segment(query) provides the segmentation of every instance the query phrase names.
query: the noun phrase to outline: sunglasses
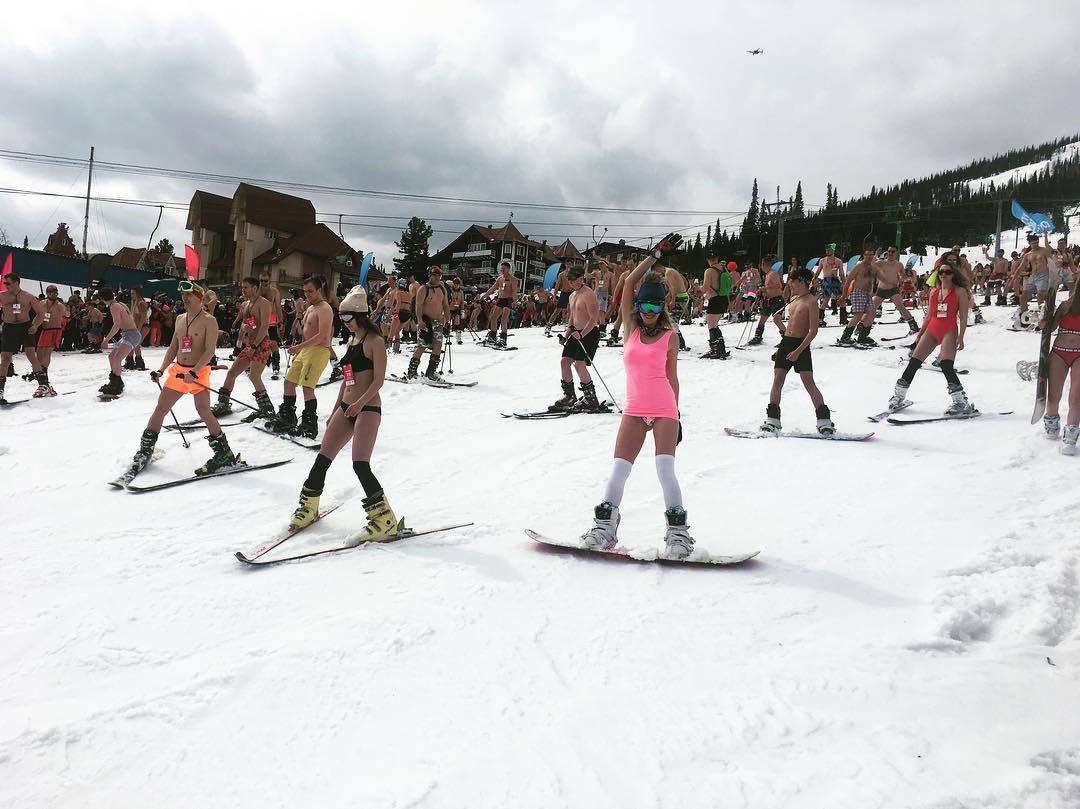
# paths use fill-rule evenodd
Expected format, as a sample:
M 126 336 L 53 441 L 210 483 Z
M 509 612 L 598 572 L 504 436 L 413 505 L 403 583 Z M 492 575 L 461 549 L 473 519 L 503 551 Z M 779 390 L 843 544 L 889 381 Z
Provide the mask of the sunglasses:
M 943 269 L 939 271 L 939 276 L 954 276 L 955 272 L 951 269 Z
M 890 249 L 886 251 L 887 253 L 894 254 L 897 252 L 895 249 Z
M 640 302 L 637 306 L 639 312 L 643 314 L 658 314 L 662 311 L 664 307 L 663 303 L 654 303 Z

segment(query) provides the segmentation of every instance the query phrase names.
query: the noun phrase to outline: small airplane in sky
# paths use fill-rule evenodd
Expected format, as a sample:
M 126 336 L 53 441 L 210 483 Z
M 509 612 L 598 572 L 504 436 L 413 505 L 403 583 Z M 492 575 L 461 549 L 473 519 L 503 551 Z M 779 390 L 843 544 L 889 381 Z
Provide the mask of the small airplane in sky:
M 754 55 L 760 55 L 764 53 L 763 49 L 757 48 L 758 49 L 749 50 L 745 51 L 749 54 Z

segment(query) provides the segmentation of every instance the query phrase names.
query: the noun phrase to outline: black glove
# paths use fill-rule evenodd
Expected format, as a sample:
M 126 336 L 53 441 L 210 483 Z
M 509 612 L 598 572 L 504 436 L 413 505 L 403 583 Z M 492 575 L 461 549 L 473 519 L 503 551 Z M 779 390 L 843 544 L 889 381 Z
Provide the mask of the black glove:
M 653 254 L 657 259 L 676 251 L 680 246 L 683 240 L 683 236 L 673 231 L 661 239 L 656 245 L 653 251 Z
M 153 381 L 157 382 L 160 378 L 162 372 L 156 371 L 150 371 L 150 377 Z

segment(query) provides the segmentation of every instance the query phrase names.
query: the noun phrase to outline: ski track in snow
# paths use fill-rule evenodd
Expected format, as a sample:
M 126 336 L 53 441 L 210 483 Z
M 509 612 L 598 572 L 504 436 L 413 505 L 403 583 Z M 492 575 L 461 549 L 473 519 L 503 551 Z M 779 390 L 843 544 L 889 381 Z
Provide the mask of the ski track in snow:
M 583 531 L 609 470 L 618 414 L 532 422 L 501 419 L 499 412 L 542 409 L 559 395 L 558 346 L 535 329 L 518 329 L 516 353 L 454 345 L 454 381 L 480 380 L 476 389 L 445 390 L 388 383 L 383 390 L 384 421 L 372 463 L 397 513 L 418 530 L 473 519 L 472 527 L 256 571 L 231 556 L 284 528 L 314 454 L 241 426 L 227 430 L 231 445 L 254 463 L 292 457 L 284 467 L 135 496 L 105 486 L 128 462 L 158 391 L 145 375 L 129 374 L 122 399 L 100 404 L 93 393 L 106 374 L 103 356 L 61 355 L 50 370 L 56 388 L 81 392 L 4 411 L 1 468 L 12 490 L 0 554 L 0 807 L 514 807 L 1059 808 L 1080 806 L 1080 511 L 1072 484 L 1079 468 L 1027 422 L 1032 389 L 1011 367 L 1037 350 L 1037 336 L 1003 331 L 1012 311 L 987 307 L 988 325 L 970 330 L 960 361 L 969 395 L 983 410 L 1016 409 L 1016 416 L 902 428 L 881 424 L 866 444 L 729 439 L 722 429 L 759 424 L 771 382 L 772 326 L 765 345 L 720 364 L 680 355 L 685 430 L 677 465 L 694 536 L 712 552 L 762 549 L 758 558 L 740 567 L 666 566 L 554 550 L 529 541 L 523 527 L 562 537 Z M 891 393 L 899 351 L 817 352 L 815 372 L 840 430 L 864 429 Z M 329 471 L 323 502 L 345 505 L 280 550 L 325 548 L 364 524 L 357 483 L 344 453 Z M 630 546 L 660 544 L 663 508 L 648 442 L 627 486 L 620 536 Z M 189 474 L 209 456 L 204 431 L 158 440 L 167 453 L 139 478 L 147 484 Z M 925 372 L 912 385 L 913 416 L 938 413 L 947 401 L 942 376 Z M 784 427 L 813 429 L 813 410 L 796 378 L 784 392 Z M 603 378 L 622 404 L 626 394 L 619 349 L 596 356 Z M 705 348 L 703 327 L 684 329 L 695 352 Z M 330 385 L 317 392 L 325 416 L 337 392 Z M 241 377 L 235 395 L 250 402 L 251 386 Z M 393 373 L 408 363 L 406 351 L 389 359 Z M 176 408 L 180 420 L 195 416 L 188 400 Z M 33 387 L 12 379 L 12 399 Z M 903 330 L 879 325 L 878 338 Z

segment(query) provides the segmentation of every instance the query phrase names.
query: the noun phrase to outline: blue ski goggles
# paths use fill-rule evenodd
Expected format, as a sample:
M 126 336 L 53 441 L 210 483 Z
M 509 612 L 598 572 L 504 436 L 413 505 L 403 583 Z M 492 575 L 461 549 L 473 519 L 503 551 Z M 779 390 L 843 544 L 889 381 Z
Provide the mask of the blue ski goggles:
M 658 314 L 664 310 L 664 303 L 656 303 L 640 301 L 637 304 L 638 311 L 643 314 Z

